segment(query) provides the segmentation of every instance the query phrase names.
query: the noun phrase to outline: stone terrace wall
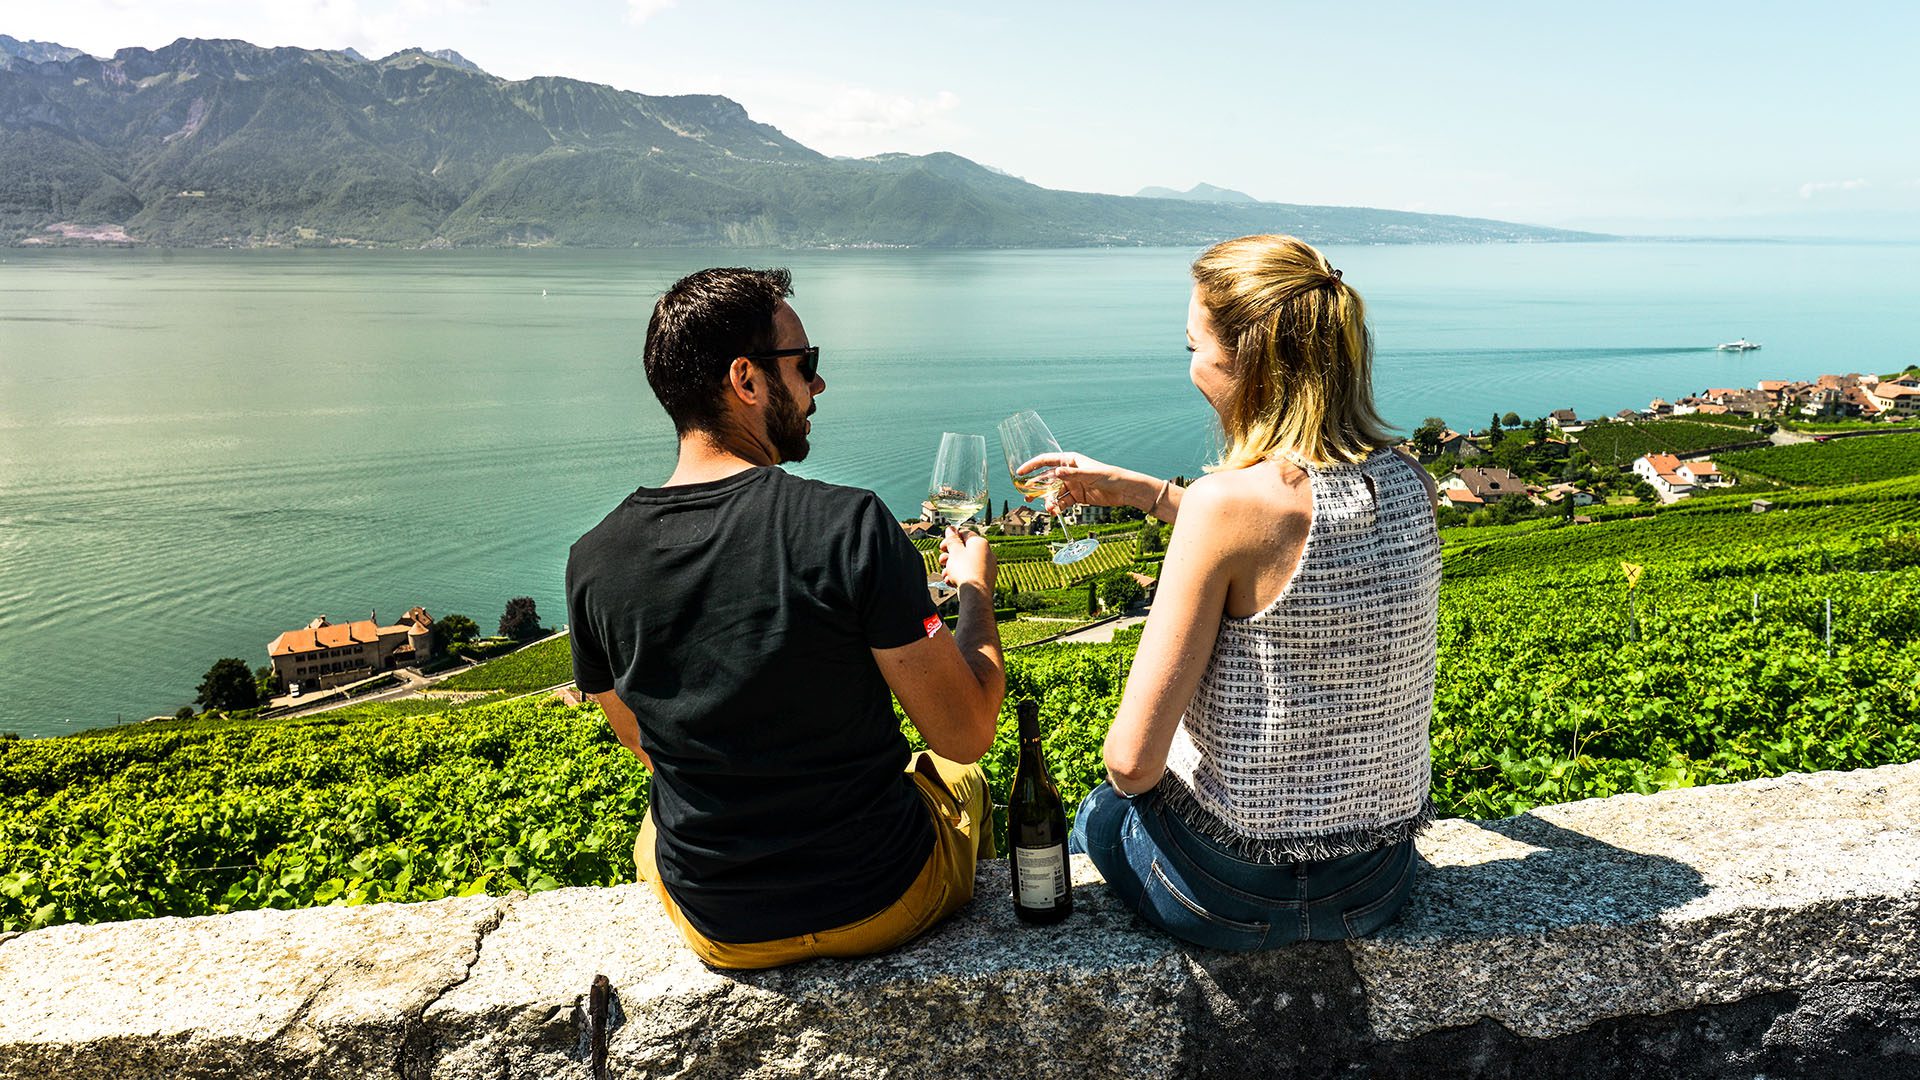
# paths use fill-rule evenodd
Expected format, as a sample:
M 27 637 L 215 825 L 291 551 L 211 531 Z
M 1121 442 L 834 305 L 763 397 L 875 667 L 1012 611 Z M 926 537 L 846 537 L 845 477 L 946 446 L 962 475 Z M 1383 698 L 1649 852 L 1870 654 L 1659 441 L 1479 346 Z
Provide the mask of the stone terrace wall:
M 1920 764 L 1567 804 L 1496 822 L 1442 821 L 1420 843 L 1429 867 L 1404 918 L 1380 938 L 1247 955 L 1187 949 L 1132 920 L 1080 864 L 1076 916 L 1059 928 L 1025 929 L 1012 920 L 1004 862 L 983 868 L 976 902 L 927 938 L 889 956 L 748 974 L 710 972 L 682 949 L 645 888 L 568 889 L 538 894 L 56 928 L 0 938 L 0 1077 L 591 1077 L 586 994 L 598 972 L 614 986 L 608 1066 L 610 1076 L 1396 1076 L 1412 1077 L 1920 1077 Z

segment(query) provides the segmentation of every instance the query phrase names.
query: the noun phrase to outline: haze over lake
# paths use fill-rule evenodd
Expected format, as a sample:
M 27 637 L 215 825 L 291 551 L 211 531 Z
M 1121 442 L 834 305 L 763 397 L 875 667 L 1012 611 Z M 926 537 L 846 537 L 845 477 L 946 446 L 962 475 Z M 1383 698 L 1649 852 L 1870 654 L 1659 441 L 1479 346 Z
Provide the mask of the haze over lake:
M 1209 411 L 1188 383 L 1182 338 L 1191 250 L 773 252 L 769 251 L 188 252 L 12 250 L 0 257 L 0 730 L 48 736 L 180 708 L 213 659 L 235 655 L 260 666 L 269 639 L 314 617 L 394 619 L 411 606 L 470 615 L 490 632 L 507 597 L 531 594 L 550 625 L 564 622 L 561 576 L 568 544 L 636 485 L 658 483 L 672 469 L 673 432 L 645 386 L 638 358 L 652 299 L 678 275 L 706 265 L 787 265 L 826 382 L 803 475 L 876 489 L 899 516 L 915 516 L 943 429 L 987 433 L 1010 411 L 1037 408 L 1069 447 L 1161 475 L 1196 472 L 1213 450 Z M 1920 249 L 1909 245 L 1601 244 L 1327 248 L 1369 304 L 1378 347 L 1376 390 L 1387 419 L 1409 430 L 1428 414 L 1479 427 L 1493 411 L 1606 413 L 1715 386 L 1846 371 L 1887 372 L 1920 360 Z M 1766 345 L 1757 354 L 1714 353 L 1712 344 L 1743 336 Z M 996 473 L 994 507 L 1014 493 Z

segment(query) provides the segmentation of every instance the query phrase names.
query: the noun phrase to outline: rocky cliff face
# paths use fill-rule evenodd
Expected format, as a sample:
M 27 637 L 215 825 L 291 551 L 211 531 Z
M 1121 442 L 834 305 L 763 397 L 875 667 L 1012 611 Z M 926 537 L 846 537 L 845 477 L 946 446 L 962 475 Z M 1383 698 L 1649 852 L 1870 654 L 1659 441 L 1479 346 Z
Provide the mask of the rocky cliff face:
M 312 1076 L 589 1077 L 592 1057 L 587 993 L 597 973 L 612 980 L 607 1066 L 611 1076 L 1024 1076 L 1789 1077 L 1915 1077 L 1920 1064 L 1920 764 L 1568 804 L 1501 821 L 1443 821 L 1421 842 L 1425 874 L 1404 917 L 1378 939 L 1231 955 L 1183 947 L 1133 920 L 1080 863 L 1075 917 L 1057 928 L 1024 928 L 1011 917 L 1004 862 L 984 867 L 974 903 L 928 937 L 890 955 L 741 975 L 708 971 L 681 946 L 647 888 L 569 889 L 531 895 L 52 928 L 0 940 L 0 1077 Z

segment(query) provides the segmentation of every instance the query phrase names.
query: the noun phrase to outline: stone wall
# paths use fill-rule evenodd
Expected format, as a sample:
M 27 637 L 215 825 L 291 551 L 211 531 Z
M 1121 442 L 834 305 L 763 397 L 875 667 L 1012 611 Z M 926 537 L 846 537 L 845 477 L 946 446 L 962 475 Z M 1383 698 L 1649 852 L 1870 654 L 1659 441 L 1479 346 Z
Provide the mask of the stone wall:
M 0 1077 L 591 1077 L 588 991 L 597 973 L 610 978 L 609 1076 L 855 1076 L 1610 1077 L 1920 1077 L 1920 763 L 1568 804 L 1496 822 L 1443 821 L 1421 840 L 1425 874 L 1403 919 L 1379 938 L 1247 955 L 1184 948 L 1118 909 L 1087 864 L 1076 867 L 1076 916 L 1058 928 L 1028 929 L 1012 920 L 1004 862 L 983 868 L 976 902 L 925 939 L 888 956 L 739 975 L 708 971 L 683 949 L 645 888 L 567 889 L 538 894 L 56 928 L 0 937 Z

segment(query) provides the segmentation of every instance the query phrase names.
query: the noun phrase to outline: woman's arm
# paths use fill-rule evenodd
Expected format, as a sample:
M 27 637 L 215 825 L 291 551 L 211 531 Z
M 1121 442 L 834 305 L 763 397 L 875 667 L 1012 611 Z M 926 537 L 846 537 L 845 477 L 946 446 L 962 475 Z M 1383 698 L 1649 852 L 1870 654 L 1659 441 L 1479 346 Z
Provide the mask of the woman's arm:
M 1204 479 L 1186 493 L 1186 515 L 1167 552 L 1153 606 L 1131 669 L 1118 713 L 1104 743 L 1104 756 L 1111 784 L 1123 794 L 1139 794 L 1152 788 L 1163 775 L 1173 736 L 1207 666 L 1219 629 L 1235 564 L 1240 561 L 1242 528 L 1237 527 L 1231 501 L 1213 478 Z
M 1132 506 L 1169 523 L 1175 522 L 1186 489 L 1171 482 L 1105 464 L 1078 453 L 1063 452 L 1040 455 L 1023 464 L 1016 472 L 1021 475 L 1042 468 L 1053 467 L 1062 484 L 1062 491 L 1056 498 L 1056 506 L 1061 509 L 1079 503 L 1097 506 Z

